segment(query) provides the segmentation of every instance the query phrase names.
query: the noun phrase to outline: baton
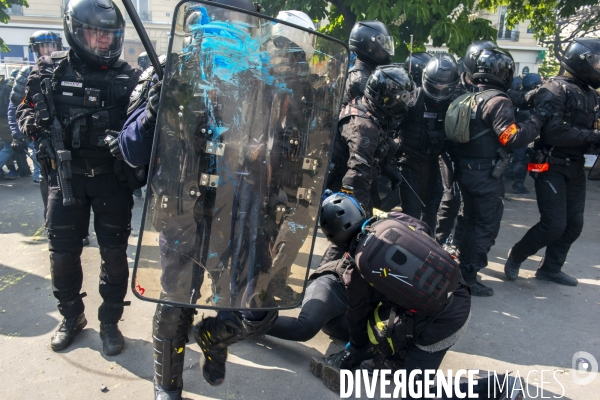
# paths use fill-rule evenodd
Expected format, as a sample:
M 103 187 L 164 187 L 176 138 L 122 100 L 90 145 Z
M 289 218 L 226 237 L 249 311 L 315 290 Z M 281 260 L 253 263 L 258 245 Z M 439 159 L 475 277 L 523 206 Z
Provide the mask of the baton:
M 425 207 L 426 207 L 425 203 L 423 202 L 416 192 L 409 183 L 403 176 L 400 172 L 399 173 L 403 180 L 407 185 L 413 193 L 417 198 L 424 208 Z
M 142 44 L 148 55 L 155 72 L 158 76 L 161 81 L 163 78 L 163 73 L 161 65 L 155 50 L 152 45 L 140 19 L 131 1 L 132 0 L 123 0 L 123 3 L 126 10 L 136 31 L 140 37 Z
M 411 40 L 410 43 L 409 60 L 409 68 L 408 72 L 409 74 L 411 73 L 412 65 L 412 60 L 413 42 L 413 35 L 410 35 Z M 128 1 L 130 0 L 126 0 Z

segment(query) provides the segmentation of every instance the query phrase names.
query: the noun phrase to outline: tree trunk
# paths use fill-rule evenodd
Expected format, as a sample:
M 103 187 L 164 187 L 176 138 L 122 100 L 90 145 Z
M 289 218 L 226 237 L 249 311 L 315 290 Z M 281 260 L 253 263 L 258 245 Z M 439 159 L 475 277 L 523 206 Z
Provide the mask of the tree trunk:
M 343 0 L 331 0 L 331 5 L 332 3 L 344 18 L 344 24 L 346 31 L 347 37 L 349 37 L 351 31 L 357 19 L 357 15 L 353 13 L 349 7 L 345 5 Z

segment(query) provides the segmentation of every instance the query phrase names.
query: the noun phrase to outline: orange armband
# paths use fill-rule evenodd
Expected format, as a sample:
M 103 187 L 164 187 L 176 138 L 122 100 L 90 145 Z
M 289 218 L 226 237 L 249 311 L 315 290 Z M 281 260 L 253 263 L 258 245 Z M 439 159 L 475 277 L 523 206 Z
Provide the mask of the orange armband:
M 504 145 L 509 141 L 512 136 L 516 133 L 518 129 L 516 124 L 512 124 L 506 128 L 501 134 L 499 137 L 499 141 Z

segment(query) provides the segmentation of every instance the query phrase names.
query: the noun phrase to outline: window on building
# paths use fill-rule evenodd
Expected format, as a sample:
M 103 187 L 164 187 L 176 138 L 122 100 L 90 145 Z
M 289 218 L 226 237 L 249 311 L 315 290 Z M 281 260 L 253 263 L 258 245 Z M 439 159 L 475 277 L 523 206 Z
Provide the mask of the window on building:
M 151 20 L 151 15 L 149 3 L 150 0 L 132 0 L 132 2 L 141 20 L 145 22 L 150 22 Z M 129 21 L 131 20 L 127 14 L 126 14 L 125 18 Z
M 519 36 L 518 25 L 516 25 L 511 29 L 509 29 L 506 23 L 506 7 L 500 7 L 500 17 L 498 25 L 498 34 L 497 38 L 500 40 L 506 40 L 519 41 Z
M 9 8 L 5 10 L 7 14 L 12 15 L 23 15 L 23 6 L 18 5 L 14 5 Z

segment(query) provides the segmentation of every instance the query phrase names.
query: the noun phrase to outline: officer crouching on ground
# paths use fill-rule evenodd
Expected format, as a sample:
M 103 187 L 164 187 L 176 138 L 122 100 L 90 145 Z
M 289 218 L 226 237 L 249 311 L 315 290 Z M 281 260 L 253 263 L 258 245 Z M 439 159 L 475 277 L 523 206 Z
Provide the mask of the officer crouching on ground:
M 456 343 L 467 329 L 471 313 L 471 297 L 467 286 L 462 279 L 459 267 L 449 254 L 432 238 L 430 229 L 426 224 L 403 213 L 393 212 L 381 217 L 368 218 L 364 208 L 352 197 L 343 193 L 336 193 L 324 199 L 320 215 L 320 225 L 323 233 L 334 243 L 350 250 L 338 262 L 346 267 L 343 278 L 348 298 L 347 318 L 350 341 L 344 350 L 324 358 L 314 357 L 311 361 L 311 370 L 331 390 L 340 391 L 340 369 L 366 368 L 360 361 L 374 359 L 374 368 L 393 371 L 404 369 L 409 377 L 414 370 L 434 370 L 438 369 L 448 349 Z M 488 378 L 478 379 L 475 391 L 483 399 L 488 398 Z M 522 381 L 509 376 L 507 387 L 522 391 Z M 422 374 L 417 374 L 413 388 L 425 385 Z M 489 390 L 498 394 L 503 390 Z M 443 398 L 461 398 L 451 395 Z
M 49 185 L 49 192 L 46 225 L 48 232 L 53 293 L 58 300 L 58 308 L 64 319 L 51 340 L 51 348 L 55 351 L 65 349 L 86 325 L 83 298 L 86 294 L 80 293 L 83 277 L 81 261 L 82 241 L 87 235 L 91 210 L 94 214 L 94 222 L 101 258 L 99 290 L 103 301 L 98 310 L 104 354 L 118 355 L 124 347 L 124 339 L 118 327 L 125 305 L 124 299 L 127 292 L 129 271 L 126 251 L 130 232 L 131 209 L 133 205 L 132 190 L 118 181 L 115 172 L 115 161 L 104 141 L 108 129 L 120 131 L 125 119 L 129 97 L 138 79 L 138 72 L 119 59 L 123 45 L 125 22 L 119 9 L 109 0 L 71 0 L 67 6 L 64 18 L 64 34 L 72 50 L 52 53 L 51 57 L 40 58 L 27 83 L 25 98 L 17 111 L 20 129 L 39 143 L 43 170 Z
M 574 287 L 579 282 L 561 271 L 571 245 L 579 236 L 583 228 L 586 184 L 584 169 L 585 160 L 584 155 L 591 146 L 600 144 L 600 124 L 599 95 L 594 89 L 600 88 L 600 38 L 579 38 L 572 42 L 566 49 L 562 64 L 566 71 L 563 75 L 552 78 L 539 89 L 534 99 L 536 107 L 549 107 L 551 118 L 545 122 L 539 138 L 534 145 L 535 153 L 528 167 L 534 178 L 540 219 L 511 250 L 505 266 L 505 274 L 509 280 L 516 280 L 522 262 L 545 246 L 546 252 L 535 275 L 538 279 Z

